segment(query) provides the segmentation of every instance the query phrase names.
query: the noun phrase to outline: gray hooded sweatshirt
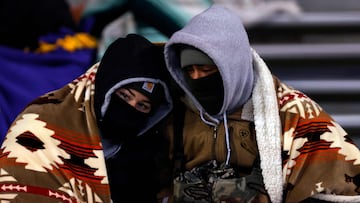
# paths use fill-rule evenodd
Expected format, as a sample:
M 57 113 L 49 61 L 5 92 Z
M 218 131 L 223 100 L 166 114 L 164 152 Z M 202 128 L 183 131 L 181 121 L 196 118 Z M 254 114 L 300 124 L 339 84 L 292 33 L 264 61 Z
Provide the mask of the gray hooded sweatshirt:
M 253 87 L 254 79 L 254 75 L 252 65 L 252 55 L 247 34 L 238 15 L 230 11 L 223 7 L 214 5 L 202 13 L 196 16 L 182 29 L 172 35 L 165 47 L 165 57 L 168 69 L 175 80 L 185 92 L 195 106 L 200 112 L 202 118 L 206 117 L 206 120 L 216 124 L 221 120 L 226 119 L 226 114 L 229 114 L 243 105 L 250 98 Z M 192 46 L 207 54 L 214 62 L 217 66 L 223 80 L 224 94 L 223 102 L 223 106 L 218 114 L 212 116 L 208 115 L 194 96 L 190 91 L 188 86 L 185 81 L 183 72 L 180 65 L 179 51 L 176 46 L 179 44 Z

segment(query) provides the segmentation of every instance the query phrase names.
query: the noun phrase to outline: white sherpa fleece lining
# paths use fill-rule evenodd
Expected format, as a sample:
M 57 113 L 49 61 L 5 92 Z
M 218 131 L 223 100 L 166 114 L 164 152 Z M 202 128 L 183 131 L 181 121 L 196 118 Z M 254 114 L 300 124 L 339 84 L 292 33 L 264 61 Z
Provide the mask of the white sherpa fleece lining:
M 277 98 L 272 75 L 264 62 L 256 52 L 255 50 L 252 50 L 253 56 L 253 61 L 255 77 L 255 85 L 253 91 L 252 98 L 254 113 L 254 120 L 256 133 L 256 137 L 258 145 L 261 163 L 260 164 L 264 181 L 265 187 L 267 190 L 271 200 L 274 203 L 281 203 L 282 201 L 283 182 L 282 177 L 281 142 L 281 126 L 278 107 Z
M 311 198 L 318 199 L 330 202 L 345 203 L 349 203 L 360 202 L 360 195 L 354 196 L 345 196 L 341 195 L 323 194 L 316 194 Z

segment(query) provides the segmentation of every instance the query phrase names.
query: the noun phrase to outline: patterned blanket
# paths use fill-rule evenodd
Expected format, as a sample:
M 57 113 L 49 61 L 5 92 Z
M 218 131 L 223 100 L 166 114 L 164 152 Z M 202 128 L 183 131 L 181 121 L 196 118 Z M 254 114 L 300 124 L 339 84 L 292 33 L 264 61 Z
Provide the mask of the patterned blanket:
M 255 70 L 258 76 L 256 84 L 253 91 L 254 119 L 256 131 L 256 135 L 261 161 L 261 167 L 265 185 L 272 202 L 299 202 L 309 197 L 332 202 L 360 202 L 359 178 L 360 172 L 360 150 L 343 129 L 331 116 L 314 101 L 303 93 L 288 86 L 276 79 L 273 88 L 273 78 L 266 65 L 255 51 L 253 51 Z M 282 199 L 284 194 L 287 199 Z
M 107 175 L 103 152 L 94 112 L 93 107 L 94 79 L 98 64 L 94 64 L 87 72 L 59 90 L 48 93 L 36 99 L 16 118 L 16 122 L 11 126 L 0 150 L 0 202 L 61 202 L 111 202 Z

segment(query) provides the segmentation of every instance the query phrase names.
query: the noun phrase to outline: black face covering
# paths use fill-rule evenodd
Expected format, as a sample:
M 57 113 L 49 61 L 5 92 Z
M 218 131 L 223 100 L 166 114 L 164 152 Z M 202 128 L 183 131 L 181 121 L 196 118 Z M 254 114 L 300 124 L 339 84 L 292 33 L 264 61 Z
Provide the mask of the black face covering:
M 203 78 L 195 79 L 190 78 L 188 74 L 185 74 L 185 79 L 189 86 L 191 91 L 195 97 L 204 108 L 210 115 L 214 115 L 218 113 L 220 110 L 222 106 L 224 97 L 224 93 L 223 82 L 219 71 Z
M 116 142 L 124 142 L 128 140 L 136 137 L 136 136 L 144 126 L 146 122 L 149 115 L 146 113 L 140 112 L 120 98 L 115 94 L 113 94 L 107 110 L 102 120 L 99 125 L 100 130 L 103 137 L 112 140 Z

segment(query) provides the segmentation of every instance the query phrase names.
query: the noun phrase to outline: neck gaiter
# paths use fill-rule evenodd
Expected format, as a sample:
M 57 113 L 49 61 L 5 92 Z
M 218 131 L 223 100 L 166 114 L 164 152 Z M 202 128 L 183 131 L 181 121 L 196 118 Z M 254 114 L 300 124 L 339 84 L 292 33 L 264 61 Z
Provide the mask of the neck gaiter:
M 188 76 L 188 74 L 185 74 L 185 79 L 189 86 L 192 93 L 206 111 L 208 113 L 211 115 L 215 115 L 215 114 L 219 113 L 220 110 L 222 106 L 224 97 L 224 93 L 223 82 L 219 71 L 217 72 L 205 77 L 197 79 L 193 79 Z

